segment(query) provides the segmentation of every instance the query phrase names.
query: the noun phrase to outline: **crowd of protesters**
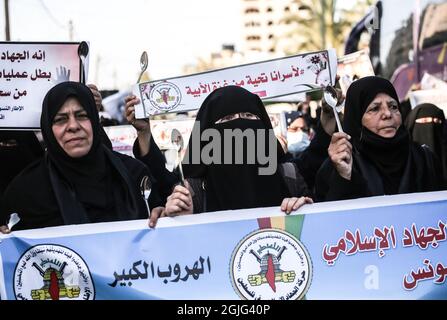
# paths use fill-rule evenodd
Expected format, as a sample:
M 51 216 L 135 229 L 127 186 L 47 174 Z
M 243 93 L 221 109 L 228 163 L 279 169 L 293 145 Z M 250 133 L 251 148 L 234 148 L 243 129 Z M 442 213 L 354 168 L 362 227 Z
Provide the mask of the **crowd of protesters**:
M 444 189 L 447 171 L 445 118 L 442 110 L 431 104 L 423 104 L 412 110 L 406 117 L 393 85 L 387 79 L 371 76 L 353 82 L 344 97 L 338 96 L 345 103 L 342 126 L 345 132 L 337 132 L 333 112 L 322 99 L 317 118 L 310 116 L 309 100 L 297 105 L 297 110 L 286 114 L 287 135 L 272 136 L 272 125 L 264 105 L 259 97 L 240 87 L 232 86 L 217 89 L 208 96 L 198 111 L 193 129 L 201 138 L 206 130 L 212 130 L 221 138 L 221 149 L 209 153 L 214 162 L 208 163 L 202 157 L 208 147 L 203 140 L 195 141 L 195 135 L 191 135 L 183 165 L 184 177 L 166 169 L 164 157 L 152 136 L 149 119 L 135 119 L 135 106 L 140 100 L 132 95 L 126 96 L 123 118 L 136 129 L 137 135 L 133 150 L 134 158 L 114 152 L 102 125 L 119 123 L 105 116 L 101 104 L 101 97 L 97 86 L 65 81 L 52 88 L 46 95 L 42 104 L 40 140 L 33 132 L 0 131 L 0 157 L 2 164 L 0 171 L 0 232 L 10 232 L 6 225 L 11 214 L 16 213 L 22 218 L 13 230 L 40 228 L 52 226 L 149 218 L 149 226 L 153 228 L 160 217 L 215 211 L 277 206 L 287 214 L 313 202 L 349 199 L 364 197 L 440 190 Z M 246 137 L 249 132 L 256 132 L 250 144 L 246 141 L 237 148 L 228 141 L 225 131 L 240 132 Z M 260 174 L 270 165 L 255 155 L 263 152 L 276 166 L 267 174 Z M 200 160 L 196 163 L 189 161 L 197 155 Z

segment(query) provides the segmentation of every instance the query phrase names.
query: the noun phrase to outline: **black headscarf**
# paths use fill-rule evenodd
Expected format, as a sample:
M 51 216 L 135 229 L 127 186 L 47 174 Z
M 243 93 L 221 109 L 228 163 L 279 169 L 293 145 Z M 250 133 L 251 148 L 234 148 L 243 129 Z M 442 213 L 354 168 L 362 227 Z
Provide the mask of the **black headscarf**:
M 200 178 L 205 181 L 206 195 L 206 211 L 212 211 L 247 208 L 273 206 L 280 205 L 283 198 L 289 196 L 286 184 L 278 170 L 272 175 L 259 175 L 258 170 L 261 166 L 255 158 L 255 164 L 248 164 L 246 159 L 247 145 L 245 140 L 243 150 L 236 150 L 233 144 L 233 161 L 235 152 L 244 152 L 244 164 L 217 164 L 205 165 L 200 158 L 200 164 L 189 164 L 184 161 L 183 167 L 186 178 Z M 202 142 L 192 141 L 197 137 L 201 137 L 203 131 L 209 128 L 213 128 L 217 130 L 222 138 L 222 162 L 223 162 L 224 129 L 258 129 L 265 130 L 266 142 L 266 150 L 268 150 L 268 130 L 272 130 L 271 122 L 263 104 L 259 97 L 242 88 L 235 86 L 227 86 L 214 91 L 206 98 L 197 114 L 196 120 L 188 147 L 186 151 L 191 163 L 194 156 L 200 157 L 204 146 L 209 142 Z M 223 123 L 215 124 L 216 121 L 226 116 L 243 112 L 248 112 L 258 116 L 260 120 L 237 119 Z M 281 147 L 275 138 L 275 147 L 278 166 L 285 154 Z
M 93 95 L 88 87 L 76 82 L 63 82 L 52 88 L 44 98 L 41 119 L 41 126 L 42 134 L 47 146 L 46 162 L 49 172 L 50 179 L 57 202 L 65 224 L 69 224 L 130 219 L 137 216 L 137 199 L 138 191 L 134 183 L 132 183 L 128 173 L 122 162 L 108 149 L 101 142 L 101 129 Z M 68 155 L 57 142 L 52 130 L 52 123 L 55 115 L 70 96 L 76 99 L 86 111 L 91 123 L 93 134 L 93 142 L 91 148 L 87 154 L 78 158 L 73 158 Z
M 443 166 L 444 176 L 447 172 L 446 163 L 447 159 L 446 158 L 444 141 L 445 117 L 443 110 L 434 105 L 429 103 L 425 103 L 417 106 L 410 113 L 405 121 L 405 125 L 408 130 L 413 141 L 421 145 L 425 144 L 436 154 L 441 161 Z M 427 117 L 435 118 L 441 120 L 441 123 L 430 122 L 428 123 L 417 123 L 415 120 Z
M 399 127 L 394 137 L 390 138 L 384 138 L 374 133 L 362 126 L 362 118 L 368 106 L 380 92 L 387 94 L 397 102 L 400 110 L 399 100 L 396 92 L 393 86 L 388 80 L 374 76 L 368 76 L 360 79 L 352 83 L 347 91 L 344 112 L 344 130 L 352 137 L 351 141 L 356 152 L 369 159 L 378 170 L 382 179 L 384 189 L 386 194 L 393 194 L 398 193 L 401 178 L 408 160 L 410 144 L 408 132 L 403 125 Z
M 288 111 L 290 112 L 286 112 L 285 115 L 287 126 L 289 126 L 297 119 L 301 117 L 302 119 L 304 116 L 304 114 L 300 111 Z M 306 124 L 308 125 L 307 121 Z
M 0 172 L 0 195 L 1 195 L 11 180 L 29 164 L 35 160 L 43 156 L 44 151 L 33 131 L 0 131 L 0 159 L 1 163 Z

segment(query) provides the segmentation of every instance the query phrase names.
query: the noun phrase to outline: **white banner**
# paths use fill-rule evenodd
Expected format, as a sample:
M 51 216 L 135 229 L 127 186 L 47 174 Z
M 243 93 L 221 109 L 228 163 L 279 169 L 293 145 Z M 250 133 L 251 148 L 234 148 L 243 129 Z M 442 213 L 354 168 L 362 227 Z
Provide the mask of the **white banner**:
M 174 128 L 178 130 L 182 134 L 183 140 L 185 143 L 184 148 L 182 151 L 182 155 L 183 155 L 190 137 L 194 123 L 194 119 L 188 118 L 183 120 L 151 120 L 150 122 L 152 135 L 155 141 L 161 150 L 175 149 L 171 141 L 171 133 Z M 112 144 L 113 150 L 133 157 L 133 145 L 137 136 L 137 132 L 133 126 L 129 125 L 123 125 L 119 126 L 115 126 L 103 127 Z
M 430 74 L 426 73 L 425 72 L 421 80 L 421 90 L 429 90 L 433 89 L 442 90 L 447 90 L 447 83 L 444 81 Z
M 113 126 L 103 127 L 106 133 L 112 144 L 113 151 L 119 152 L 125 154 L 129 156 L 134 157 L 133 152 L 133 146 L 134 142 L 137 137 L 137 132 L 133 126 L 129 125 L 122 125 L 120 126 Z
M 184 143 L 184 149 L 186 149 L 192 130 L 194 123 L 195 119 L 191 118 L 187 118 L 180 120 L 151 120 L 151 126 L 152 134 L 158 146 L 162 149 L 166 149 L 175 148 L 172 144 L 171 139 L 171 134 L 173 129 L 177 129 L 181 133 Z
M 445 90 L 437 89 L 432 89 L 430 90 L 422 90 L 414 91 L 409 93 L 409 97 L 412 109 L 413 109 L 420 104 L 425 103 L 430 103 L 435 105 L 444 111 L 447 118 L 447 94 Z
M 0 42 L 0 129 L 35 129 L 40 128 L 40 117 L 43 98 L 50 88 L 62 81 L 80 81 L 80 60 L 77 52 L 79 43 L 49 43 L 13 42 Z
M 285 215 L 278 207 L 233 210 L 160 218 L 155 229 L 148 229 L 147 220 L 126 221 L 64 226 L 14 232 L 7 235 L 0 234 L 0 297 L 5 300 L 146 300 L 150 299 L 229 300 L 281 300 L 372 299 L 403 300 L 424 299 L 431 300 L 447 298 L 447 231 L 446 227 L 447 191 L 374 197 L 306 205 L 290 215 Z
M 142 103 L 136 106 L 136 117 L 140 119 L 156 114 L 172 112 L 181 112 L 198 109 L 209 93 L 218 88 L 230 85 L 236 85 L 244 88 L 258 95 L 263 99 L 278 97 L 295 93 L 308 91 L 334 84 L 337 65 L 337 57 L 334 49 L 297 55 L 283 58 L 211 71 L 197 74 L 142 83 L 133 86 L 133 93 L 141 98 Z

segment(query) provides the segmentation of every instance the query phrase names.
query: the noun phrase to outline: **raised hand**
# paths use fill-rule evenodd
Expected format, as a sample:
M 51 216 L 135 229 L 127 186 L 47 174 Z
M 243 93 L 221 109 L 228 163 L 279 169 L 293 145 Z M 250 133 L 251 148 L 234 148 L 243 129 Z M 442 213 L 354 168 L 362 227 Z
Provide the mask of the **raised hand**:
M 53 78 L 53 82 L 56 84 L 63 82 L 69 81 L 70 79 L 70 70 L 63 66 L 60 66 L 58 69 L 56 66 L 56 76 L 57 77 Z
M 167 199 L 167 201 L 163 215 L 164 216 L 174 216 L 188 214 L 193 214 L 193 205 L 191 193 L 189 190 L 189 184 L 185 179 L 185 186 L 177 185 L 174 189 L 172 193 Z
M 140 132 L 141 131 L 145 131 L 150 132 L 150 122 L 148 118 L 146 119 L 136 119 L 135 114 L 135 105 L 139 103 L 140 103 L 140 99 L 139 99 L 134 95 L 130 95 L 125 98 L 125 115 L 128 122 L 133 125 L 136 130 Z
M 352 138 L 348 134 L 339 132 L 332 134 L 331 142 L 328 149 L 328 153 L 331 160 L 333 164 L 340 176 L 348 180 L 351 180 L 352 168 L 352 162 L 353 164 L 352 155 L 352 144 L 348 141 Z

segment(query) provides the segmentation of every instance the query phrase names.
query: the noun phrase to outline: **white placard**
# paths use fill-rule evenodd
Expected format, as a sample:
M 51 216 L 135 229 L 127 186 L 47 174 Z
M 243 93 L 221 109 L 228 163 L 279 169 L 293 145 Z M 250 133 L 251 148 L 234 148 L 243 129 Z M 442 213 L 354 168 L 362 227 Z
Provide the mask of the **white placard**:
M 81 63 L 78 54 L 79 43 L 47 43 L 25 42 L 0 42 L 0 129 L 40 129 L 40 117 L 43 99 L 48 90 L 58 83 L 64 81 L 80 81 L 80 67 Z
M 194 124 L 195 119 L 189 118 L 178 120 L 151 120 L 151 129 L 153 137 L 158 146 L 162 149 L 167 149 L 174 148 L 171 142 L 171 133 L 173 129 L 177 129 L 181 133 L 184 143 L 184 149 L 182 153 L 183 154 L 189 141 Z
M 194 119 L 188 118 L 189 119 L 175 120 L 151 120 L 150 122 L 152 135 L 159 148 L 163 150 L 174 148 L 171 142 L 171 133 L 174 128 L 181 132 L 185 145 L 181 155 L 184 153 L 191 134 L 194 123 Z M 137 132 L 133 126 L 129 125 L 122 125 L 116 126 L 103 127 L 112 144 L 113 150 L 133 157 L 133 145 L 137 136 Z
M 426 73 L 425 72 L 421 80 L 421 89 L 424 90 L 436 89 L 441 90 L 447 90 L 447 83 L 444 81 L 430 74 Z
M 165 79 L 138 84 L 133 87 L 133 93 L 141 98 L 142 103 L 136 106 L 136 117 L 139 119 L 162 113 L 175 112 L 181 112 L 198 109 L 207 96 L 213 91 L 218 88 L 230 85 L 240 86 L 258 95 L 263 99 L 271 98 L 318 89 L 335 83 L 335 79 L 337 64 L 337 58 L 334 48 L 323 51 L 308 53 L 272 60 L 233 67 L 180 77 Z
M 340 76 L 340 84 L 343 94 L 346 94 L 348 88 L 352 82 L 358 79 L 368 76 L 373 76 L 375 75 L 373 67 L 370 59 L 369 54 L 367 48 L 341 57 L 338 60 L 337 74 Z
M 446 90 L 434 89 L 429 90 L 422 90 L 414 91 L 409 93 L 409 97 L 412 109 L 413 109 L 420 104 L 425 103 L 430 103 L 435 105 L 444 111 L 444 114 L 447 118 L 447 94 Z
M 118 126 L 111 126 L 103 127 L 106 133 L 112 144 L 112 147 L 114 151 L 122 153 L 127 155 L 133 157 L 133 146 L 134 142 L 137 137 L 137 132 L 133 126 L 129 125 L 122 125 Z

